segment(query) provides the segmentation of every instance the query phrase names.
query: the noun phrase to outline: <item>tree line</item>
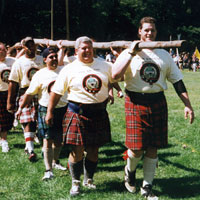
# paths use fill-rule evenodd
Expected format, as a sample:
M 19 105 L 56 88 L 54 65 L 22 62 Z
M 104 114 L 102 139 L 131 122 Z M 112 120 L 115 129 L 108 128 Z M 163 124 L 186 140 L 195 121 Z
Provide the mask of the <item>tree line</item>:
M 91 37 L 98 41 L 108 41 L 125 40 L 129 41 L 138 39 L 137 35 L 138 23 L 141 18 L 145 16 L 154 16 L 157 20 L 158 36 L 158 40 L 166 41 L 171 39 L 173 40 L 177 40 L 179 34 L 182 40 L 183 39 L 188 41 L 187 50 L 193 50 L 196 45 L 199 49 L 200 44 L 199 40 L 200 30 L 199 11 L 200 5 L 200 1 L 192 0 L 108 0 L 68 0 L 69 22 L 70 40 L 74 40 L 81 35 L 86 35 Z M 50 39 L 51 35 L 51 0 L 0 0 L 0 28 L 1 32 L 0 36 L 0 40 L 11 45 L 17 42 L 28 35 L 37 38 L 46 38 Z M 66 0 L 54 0 L 53 5 L 54 10 L 53 14 L 54 26 L 54 40 L 62 39 L 66 39 Z

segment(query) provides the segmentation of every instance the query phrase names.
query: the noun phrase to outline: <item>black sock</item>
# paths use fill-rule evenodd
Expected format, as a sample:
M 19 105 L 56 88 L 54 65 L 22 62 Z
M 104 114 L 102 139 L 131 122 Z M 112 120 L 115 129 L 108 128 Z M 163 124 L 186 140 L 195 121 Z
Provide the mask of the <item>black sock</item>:
M 87 182 L 88 179 L 93 179 L 93 178 L 97 165 L 98 162 L 94 162 L 89 160 L 86 158 L 85 157 L 84 164 L 84 182 Z
M 81 160 L 81 161 L 73 163 L 69 161 L 68 160 L 70 173 L 71 174 L 72 180 L 80 180 L 80 178 L 83 168 L 83 160 Z

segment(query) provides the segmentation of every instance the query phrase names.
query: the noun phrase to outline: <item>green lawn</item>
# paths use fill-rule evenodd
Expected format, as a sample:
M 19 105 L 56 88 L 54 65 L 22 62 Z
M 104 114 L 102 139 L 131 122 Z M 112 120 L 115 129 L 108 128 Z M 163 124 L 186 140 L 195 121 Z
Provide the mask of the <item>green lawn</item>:
M 200 116 L 199 109 L 199 82 L 200 73 L 188 72 L 184 71 L 184 81 L 187 87 L 195 113 L 196 119 L 191 126 L 187 120 L 185 120 L 183 111 L 184 107 L 182 103 L 174 91 L 173 87 L 169 84 L 169 89 L 165 92 L 168 101 L 169 111 L 169 147 L 159 151 L 159 163 L 154 182 L 154 192 L 163 200 L 175 199 L 200 200 L 200 137 L 199 120 Z M 69 192 L 71 185 L 71 179 L 68 171 L 64 172 L 54 170 L 55 177 L 52 181 L 43 182 L 42 179 L 44 171 L 44 167 L 43 160 L 40 154 L 41 150 L 40 146 L 36 144 L 36 152 L 38 155 L 38 161 L 35 163 L 30 163 L 24 153 L 24 140 L 22 132 L 19 128 L 9 133 L 8 140 L 11 148 L 10 152 L 6 154 L 0 152 L 0 200 L 36 200 L 40 199 L 49 200 L 61 200 L 70 199 Z M 144 199 L 140 196 L 139 187 L 142 182 L 143 175 L 142 168 L 142 162 L 138 164 L 137 179 L 138 192 L 135 194 L 130 194 L 125 190 L 123 182 L 125 161 L 122 160 L 123 153 L 126 149 L 124 145 L 125 135 L 124 104 L 124 99 L 115 98 L 115 104 L 108 107 L 112 129 L 112 143 L 100 149 L 98 168 L 94 178 L 98 190 L 94 191 L 83 189 L 82 194 L 78 197 L 72 199 L 91 200 L 95 199 L 129 200 L 137 200 Z M 61 154 L 61 163 L 66 166 L 68 151 L 66 147 L 64 147 Z

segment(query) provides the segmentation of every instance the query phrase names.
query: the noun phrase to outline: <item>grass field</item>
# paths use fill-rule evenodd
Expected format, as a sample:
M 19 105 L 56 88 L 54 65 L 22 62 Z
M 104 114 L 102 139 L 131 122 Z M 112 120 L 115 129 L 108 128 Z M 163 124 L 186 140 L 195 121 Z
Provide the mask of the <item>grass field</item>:
M 200 116 L 199 109 L 199 88 L 200 80 L 199 82 L 200 73 L 188 72 L 184 71 L 184 81 L 187 87 L 194 110 L 196 119 L 192 125 L 184 118 L 183 112 L 184 106 L 174 91 L 173 87 L 169 84 L 169 88 L 165 93 L 168 101 L 169 111 L 169 147 L 159 151 L 159 162 L 154 181 L 154 192 L 163 200 L 175 199 L 200 200 L 200 137 L 199 120 Z M 61 200 L 70 199 L 69 192 L 71 185 L 71 179 L 68 171 L 64 172 L 54 170 L 55 177 L 52 181 L 43 182 L 42 179 L 44 171 L 44 167 L 43 160 L 40 154 L 41 150 L 40 146 L 36 144 L 36 152 L 38 155 L 38 161 L 35 163 L 30 163 L 24 153 L 24 140 L 22 132 L 19 128 L 11 131 L 8 136 L 8 140 L 10 145 L 11 151 L 6 154 L 0 152 L 0 200 Z M 97 186 L 97 190 L 93 191 L 83 189 L 82 194 L 78 197 L 72 199 L 91 200 L 101 199 L 124 200 L 137 200 L 144 199 L 140 196 L 139 187 L 142 182 L 143 175 L 142 168 L 142 162 L 139 163 L 137 174 L 137 180 L 138 192 L 135 194 L 130 194 L 125 190 L 123 182 L 125 161 L 122 159 L 123 153 L 126 149 L 124 145 L 125 135 L 124 104 L 124 99 L 115 98 L 115 104 L 108 107 L 112 130 L 112 143 L 111 143 L 100 149 L 98 169 L 94 177 L 95 182 Z M 66 166 L 67 162 L 68 148 L 64 147 L 61 154 L 61 163 Z

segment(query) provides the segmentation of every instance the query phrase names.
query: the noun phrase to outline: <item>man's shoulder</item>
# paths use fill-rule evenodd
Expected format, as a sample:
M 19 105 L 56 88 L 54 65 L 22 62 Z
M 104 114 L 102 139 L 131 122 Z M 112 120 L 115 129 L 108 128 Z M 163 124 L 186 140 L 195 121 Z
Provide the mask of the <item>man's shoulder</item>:
M 35 58 L 39 59 L 43 59 L 44 58 L 40 55 L 36 55 Z
M 12 64 L 17 60 L 15 58 L 11 57 L 6 57 L 5 60 L 5 64 Z
M 17 58 L 15 62 L 20 62 L 26 59 L 25 55 L 20 56 L 19 58 Z
M 43 57 L 39 55 L 36 55 L 35 57 L 35 61 L 38 61 L 43 62 Z
M 9 62 L 14 62 L 16 59 L 17 58 L 11 57 L 6 57 L 5 60 Z
M 153 50 L 159 53 L 162 54 L 170 55 L 168 51 L 167 50 L 158 48 L 159 49 L 155 49 Z
M 94 60 L 94 62 L 107 64 L 110 63 L 105 60 L 105 59 L 98 57 L 97 58 L 93 58 Z
M 49 70 L 47 69 L 49 68 L 45 67 L 40 69 L 36 72 L 41 73 L 43 73 Z

